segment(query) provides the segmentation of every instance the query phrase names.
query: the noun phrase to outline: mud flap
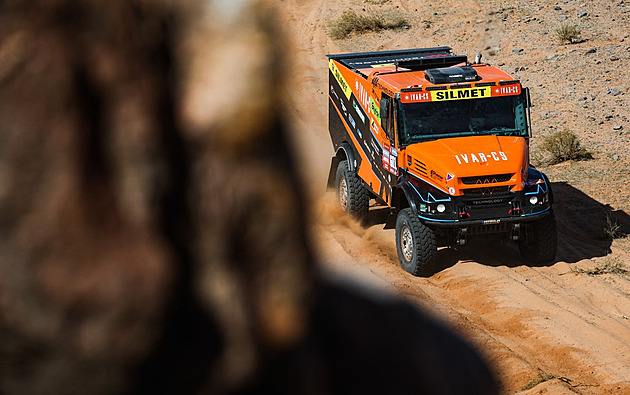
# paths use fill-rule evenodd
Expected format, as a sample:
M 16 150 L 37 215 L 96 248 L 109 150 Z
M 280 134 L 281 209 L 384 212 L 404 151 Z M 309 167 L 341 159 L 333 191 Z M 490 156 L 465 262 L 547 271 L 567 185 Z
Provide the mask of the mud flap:
M 335 183 L 337 168 L 340 161 L 338 157 L 337 156 L 333 156 L 331 160 L 331 164 L 326 189 L 329 190 L 334 190 L 335 188 Z
M 390 210 L 389 214 L 387 218 L 383 229 L 395 229 L 396 225 L 397 217 L 397 211 L 395 210 Z

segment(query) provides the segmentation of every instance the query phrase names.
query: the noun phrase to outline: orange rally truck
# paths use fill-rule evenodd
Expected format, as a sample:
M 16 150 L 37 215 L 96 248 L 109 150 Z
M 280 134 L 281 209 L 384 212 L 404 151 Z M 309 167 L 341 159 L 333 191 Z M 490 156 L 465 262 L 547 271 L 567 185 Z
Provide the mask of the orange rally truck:
M 336 189 L 339 202 L 347 213 L 360 218 L 368 215 L 370 198 L 390 207 L 390 212 L 385 224 L 386 229 L 395 228 L 397 255 L 402 268 L 414 275 L 430 275 L 435 271 L 437 247 L 463 245 L 481 235 L 497 235 L 517 243 L 523 257 L 534 264 L 542 264 L 555 259 L 557 244 L 556 224 L 552 208 L 553 196 L 549 179 L 529 163 L 530 103 L 529 91 L 518 80 L 497 68 L 482 62 L 479 54 L 471 64 L 465 55 L 455 55 L 449 46 L 417 49 L 329 55 L 329 132 L 335 150 L 328 179 L 328 187 Z

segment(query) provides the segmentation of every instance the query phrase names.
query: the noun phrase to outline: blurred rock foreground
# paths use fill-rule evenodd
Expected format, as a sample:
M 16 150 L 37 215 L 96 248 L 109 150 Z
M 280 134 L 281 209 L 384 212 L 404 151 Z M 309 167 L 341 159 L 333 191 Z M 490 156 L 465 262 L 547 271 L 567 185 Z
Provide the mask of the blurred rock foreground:
M 388 299 L 370 299 L 318 278 L 305 232 L 305 211 L 284 135 L 287 129 L 282 109 L 283 42 L 267 6 L 251 1 L 222 1 L 66 0 L 44 1 L 9 0 L 0 2 L 0 394 L 225 393 L 271 391 L 275 393 L 367 392 L 490 393 L 496 390 L 492 375 L 469 347 L 406 304 Z

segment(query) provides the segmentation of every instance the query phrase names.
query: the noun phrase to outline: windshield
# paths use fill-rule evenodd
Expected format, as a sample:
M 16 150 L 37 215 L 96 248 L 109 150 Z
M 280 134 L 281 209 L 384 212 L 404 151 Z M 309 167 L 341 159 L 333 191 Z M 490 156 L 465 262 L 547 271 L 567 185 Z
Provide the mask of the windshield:
M 401 103 L 399 130 L 402 145 L 440 138 L 488 134 L 506 136 L 520 136 L 524 137 L 528 136 L 525 104 L 522 96 L 505 96 L 503 97 L 418 103 Z

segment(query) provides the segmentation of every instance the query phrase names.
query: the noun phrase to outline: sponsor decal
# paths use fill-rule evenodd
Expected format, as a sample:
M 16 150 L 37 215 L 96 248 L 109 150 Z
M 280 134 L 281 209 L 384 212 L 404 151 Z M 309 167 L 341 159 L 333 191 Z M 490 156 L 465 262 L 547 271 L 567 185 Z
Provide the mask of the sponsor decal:
M 447 182 L 455 178 L 455 176 L 450 173 L 447 173 L 446 180 Z
M 378 105 L 377 105 L 372 97 L 369 98 L 370 110 L 373 115 L 374 115 L 376 121 L 380 126 L 381 124 L 380 109 Z
M 431 100 L 431 96 L 430 92 L 421 92 L 419 93 L 412 93 L 404 94 L 404 96 L 402 96 L 402 101 L 405 102 L 429 101 Z
M 361 129 L 357 129 L 356 131 L 360 138 L 363 138 L 362 134 L 360 130 Z M 365 144 L 365 141 L 364 142 Z
M 521 93 L 521 85 L 510 85 L 508 86 L 486 87 L 465 88 L 459 89 L 452 89 L 436 91 L 412 92 L 403 93 L 400 100 L 404 103 L 413 102 L 446 101 L 451 100 L 477 99 L 513 95 L 517 95 Z
M 453 89 L 448 90 L 436 91 L 431 91 L 431 97 L 432 101 L 438 101 L 459 100 L 470 99 L 487 98 L 491 97 L 491 91 L 490 87 L 477 87 L 473 88 Z
M 449 189 L 448 190 L 451 195 L 453 195 L 457 192 L 456 191 L 454 187 L 449 187 Z
M 513 95 L 520 94 L 520 85 L 512 85 L 510 86 L 501 86 L 493 88 L 496 95 Z
M 372 64 L 371 67 L 374 68 L 386 67 L 391 66 L 395 66 L 395 64 L 391 63 L 385 63 L 383 64 Z
M 379 147 L 378 145 L 375 141 L 375 139 L 372 139 L 371 144 L 372 144 L 372 148 L 373 148 L 375 152 L 379 152 L 381 149 L 380 145 Z
M 503 203 L 504 201 L 504 199 L 500 199 L 500 198 L 498 199 L 480 200 L 473 200 L 473 204 L 477 205 L 488 204 L 492 204 Z
M 371 119 L 370 122 L 370 127 L 373 132 L 377 135 L 379 134 L 379 130 L 375 123 L 373 119 Z
M 433 170 L 431 170 L 430 175 L 433 178 L 439 181 L 443 181 L 444 179 L 444 178 Z
M 498 224 L 502 221 L 499 219 L 496 219 L 492 220 L 485 220 L 482 222 L 484 225 L 487 224 Z
M 355 89 L 358 94 L 358 97 L 362 106 L 364 107 L 368 107 L 369 102 L 368 98 L 368 94 L 362 84 L 360 84 L 359 79 L 355 80 Z
M 412 157 L 410 156 L 407 157 L 407 162 L 408 166 L 411 166 L 412 162 Z
M 423 212 L 426 212 L 427 210 L 427 205 L 422 203 L 420 204 L 419 205 L 419 210 Z
M 356 124 L 353 118 L 349 113 L 348 115 L 348 119 L 350 123 L 352 126 L 352 128 L 356 128 Z
M 352 105 L 353 103 L 353 108 L 354 108 L 358 116 L 361 120 L 364 124 L 365 122 L 365 116 L 363 115 L 363 111 L 359 106 L 356 101 L 353 100 Z
M 397 161 L 397 157 L 393 155 L 390 155 L 390 171 L 392 174 L 397 175 L 398 171 Z
M 374 84 L 374 79 L 373 81 L 374 85 L 388 95 L 388 96 L 393 97 L 395 96 L 395 92 L 394 92 L 387 87 L 385 86 L 377 80 Z
M 395 148 L 391 146 L 386 141 L 383 146 L 383 153 L 382 160 L 384 169 L 394 175 L 398 175 L 397 152 Z
M 334 95 L 339 101 L 339 98 L 335 90 L 334 89 L 334 88 L 331 84 L 330 89 L 332 95 Z
M 390 147 L 388 143 L 384 143 L 383 148 L 382 160 L 383 168 L 387 171 L 389 171 L 390 158 Z
M 496 162 L 501 161 L 507 161 L 508 159 L 507 155 L 502 151 L 496 152 L 491 152 L 488 154 L 484 153 L 480 153 L 458 154 L 454 156 L 459 164 L 479 163 L 486 162 L 492 160 Z
M 329 68 L 345 94 L 348 100 L 350 99 L 352 92 L 351 88 L 350 87 L 337 67 L 332 59 L 331 59 L 329 63 Z

